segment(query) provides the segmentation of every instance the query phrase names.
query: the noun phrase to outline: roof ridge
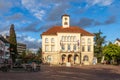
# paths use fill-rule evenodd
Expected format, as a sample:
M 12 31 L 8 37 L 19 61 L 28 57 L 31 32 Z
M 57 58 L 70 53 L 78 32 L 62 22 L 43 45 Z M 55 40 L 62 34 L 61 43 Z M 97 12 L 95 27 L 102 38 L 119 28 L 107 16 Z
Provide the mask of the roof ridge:
M 71 26 L 67 28 L 63 28 L 62 26 L 54 26 L 50 28 L 47 30 L 47 31 L 42 33 L 42 35 L 57 35 L 58 32 L 62 32 L 65 33 L 63 32 L 67 33 L 65 32 L 76 33 L 81 33 L 83 35 L 89 36 L 93 36 L 95 35 L 91 33 L 78 26 Z

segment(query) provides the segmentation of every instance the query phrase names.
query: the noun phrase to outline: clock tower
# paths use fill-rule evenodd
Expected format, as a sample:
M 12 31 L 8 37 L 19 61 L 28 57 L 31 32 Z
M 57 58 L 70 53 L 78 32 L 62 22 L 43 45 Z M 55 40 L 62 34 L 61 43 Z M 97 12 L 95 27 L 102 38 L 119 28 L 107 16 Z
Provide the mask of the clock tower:
M 62 16 L 62 27 L 65 28 L 69 28 L 70 26 L 70 19 L 69 15 L 65 14 Z

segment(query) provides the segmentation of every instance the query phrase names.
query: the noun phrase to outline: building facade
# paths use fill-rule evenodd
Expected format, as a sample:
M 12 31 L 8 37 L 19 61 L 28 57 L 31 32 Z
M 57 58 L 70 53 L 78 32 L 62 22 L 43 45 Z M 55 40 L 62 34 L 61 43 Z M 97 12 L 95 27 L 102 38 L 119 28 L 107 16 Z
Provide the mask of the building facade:
M 115 44 L 119 45 L 120 47 L 120 39 L 117 38 L 114 43 Z
M 26 51 L 26 44 L 21 43 L 17 43 L 17 51 L 19 55 L 20 53 L 20 55 L 24 52 Z
M 0 34 L 0 62 L 1 62 L 6 59 L 10 59 L 10 50 L 9 49 L 10 45 L 8 41 L 2 36 Z
M 62 16 L 62 26 L 54 26 L 46 31 L 47 32 L 43 32 L 41 36 L 42 38 L 42 55 L 43 61 L 44 63 L 57 64 L 65 64 L 69 62 L 72 64 L 81 64 L 88 65 L 92 64 L 94 53 L 94 39 L 93 41 L 94 35 L 84 30 L 79 27 L 74 26 L 70 26 L 70 16 L 65 14 L 65 15 Z

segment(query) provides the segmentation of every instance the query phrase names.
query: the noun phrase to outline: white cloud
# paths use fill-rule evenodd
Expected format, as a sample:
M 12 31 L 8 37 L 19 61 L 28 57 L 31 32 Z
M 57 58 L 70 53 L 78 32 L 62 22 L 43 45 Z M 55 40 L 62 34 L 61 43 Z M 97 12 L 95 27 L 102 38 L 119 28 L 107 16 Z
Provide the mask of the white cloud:
M 44 6 L 39 2 L 41 1 L 33 0 L 22 0 L 22 5 L 31 12 L 34 16 L 40 20 L 42 20 L 45 13 L 46 12 L 42 9 L 40 8 Z
M 113 2 L 113 0 L 103 0 L 102 3 L 103 6 L 111 5 Z
M 36 39 L 29 36 L 27 37 L 25 37 L 24 40 L 27 41 L 31 42 L 35 42 Z
M 45 11 L 43 10 L 39 11 L 37 11 L 33 14 L 39 19 L 42 20 L 42 18 L 45 13 Z
M 42 39 L 38 39 L 37 42 L 40 43 L 42 42 Z
M 32 51 L 32 53 L 37 53 L 38 49 L 33 48 L 29 48 L 30 51 Z
M 37 39 L 29 36 L 23 33 L 21 34 L 17 34 L 17 41 L 21 43 L 23 43 L 27 45 L 27 48 L 31 49 L 32 51 L 32 49 L 37 50 L 40 46 L 41 48 L 41 39 Z
M 4 30 L 6 31 L 1 31 L 0 34 L 3 35 L 8 35 L 9 34 L 9 30 Z
M 90 5 L 97 5 L 104 6 L 108 6 L 112 4 L 114 0 L 86 0 L 86 2 Z

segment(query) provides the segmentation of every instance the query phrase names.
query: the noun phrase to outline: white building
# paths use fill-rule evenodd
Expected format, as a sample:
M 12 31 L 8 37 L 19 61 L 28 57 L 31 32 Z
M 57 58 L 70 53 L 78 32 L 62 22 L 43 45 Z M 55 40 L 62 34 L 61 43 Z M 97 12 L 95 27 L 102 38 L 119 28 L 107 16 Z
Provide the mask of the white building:
M 0 35 L 0 59 L 1 59 L 5 60 L 3 59 L 9 59 L 10 57 L 10 53 L 9 48 L 10 44 L 9 43 L 4 37 Z M 0 60 L 0 61 L 1 61 L 2 60 Z
M 114 43 L 115 44 L 116 44 L 120 46 L 120 39 L 116 39 Z
M 79 27 L 75 26 L 70 26 L 70 16 L 65 14 L 65 15 L 62 16 L 62 26 L 54 26 L 46 31 L 47 32 L 43 32 L 41 36 L 42 38 L 42 50 L 43 56 L 42 54 L 43 61 L 44 63 L 57 64 L 64 64 L 68 62 L 70 62 L 72 64 L 82 64 L 87 65 L 92 64 L 94 53 L 94 39 L 93 41 L 94 35 L 84 30 Z
M 24 53 L 25 51 L 26 53 L 26 44 L 21 43 L 17 43 L 17 51 L 19 55 L 20 53 L 20 55 Z

